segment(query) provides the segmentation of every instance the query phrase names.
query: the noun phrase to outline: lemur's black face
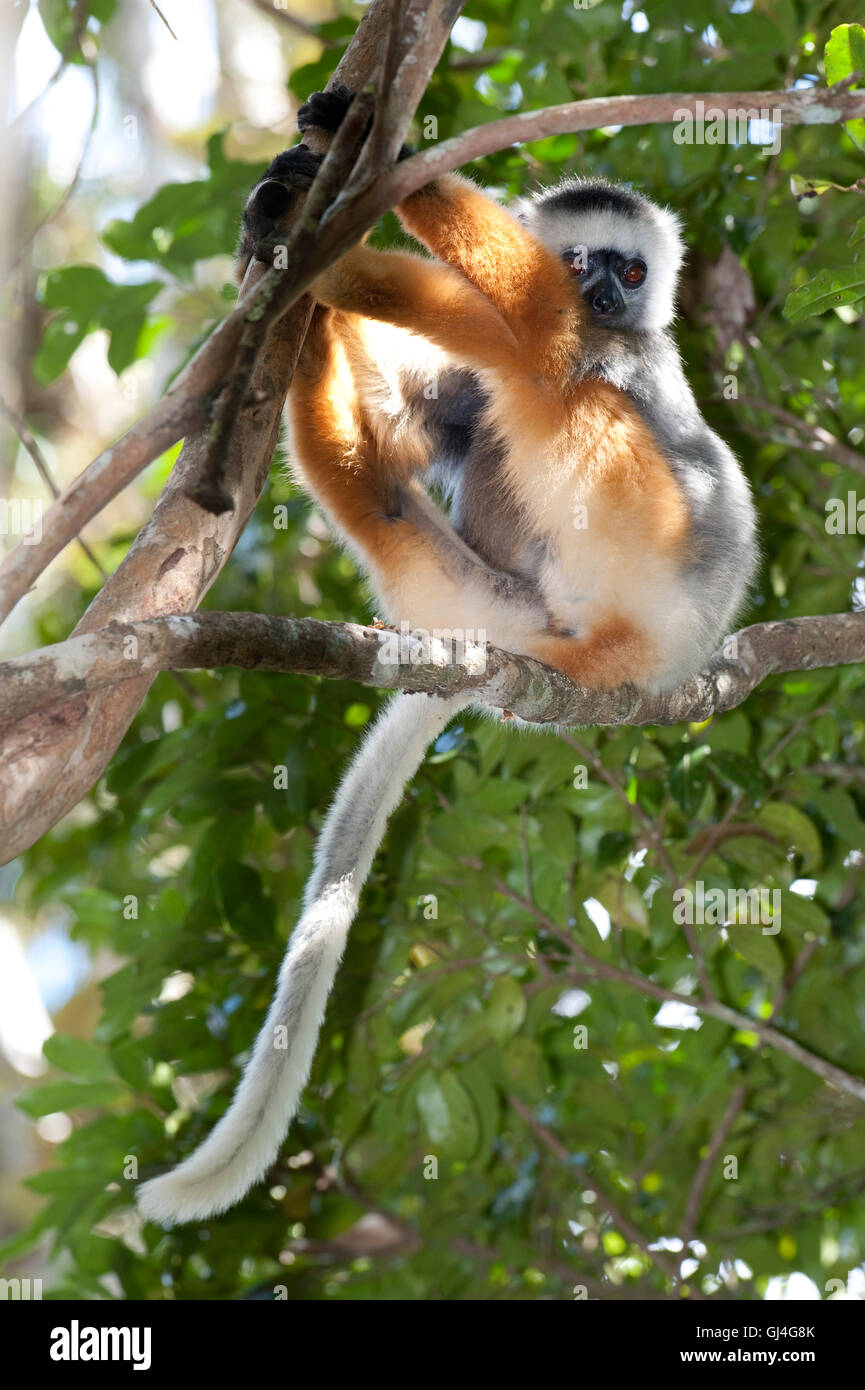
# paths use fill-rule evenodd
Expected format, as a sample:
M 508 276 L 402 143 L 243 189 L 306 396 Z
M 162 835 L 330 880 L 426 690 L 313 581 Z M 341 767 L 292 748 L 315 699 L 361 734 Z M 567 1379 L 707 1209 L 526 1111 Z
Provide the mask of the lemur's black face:
M 584 246 L 578 246 L 563 252 L 563 257 L 597 323 L 605 327 L 626 328 L 637 328 L 643 313 L 641 292 L 648 276 L 646 261 L 637 256 L 628 258 L 613 249 L 591 250 Z

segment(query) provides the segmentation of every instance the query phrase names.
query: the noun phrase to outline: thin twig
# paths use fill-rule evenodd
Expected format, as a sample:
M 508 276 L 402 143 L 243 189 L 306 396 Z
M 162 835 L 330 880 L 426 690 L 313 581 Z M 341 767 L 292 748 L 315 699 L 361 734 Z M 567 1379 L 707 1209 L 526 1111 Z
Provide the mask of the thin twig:
M 687 1200 L 681 1230 L 682 1248 L 679 1266 L 679 1277 L 681 1278 L 682 1265 L 687 1257 L 688 1247 L 697 1230 L 697 1223 L 704 1192 L 713 1172 L 720 1151 L 744 1104 L 747 1094 L 746 1086 L 740 1084 L 734 1088 L 727 1106 L 696 1172 Z
M 177 41 L 177 35 L 169 23 L 156 1 L 157 0 L 150 0 L 151 6 L 159 17 L 170 34 Z
M 9 422 L 23 446 L 30 456 L 45 484 L 54 499 L 60 497 L 60 490 L 55 481 L 48 464 L 34 436 L 22 418 L 0 397 L 0 411 Z M 107 572 L 89 546 L 80 535 L 75 538 L 80 548 L 103 579 L 107 578 Z
M 648 1239 L 615 1204 L 602 1188 L 580 1168 L 576 1168 L 568 1149 L 543 1123 L 536 1118 L 529 1106 L 512 1094 L 507 1096 L 508 1103 L 530 1129 L 540 1143 L 561 1163 L 567 1165 L 583 1188 L 593 1192 L 613 1223 L 628 1240 L 639 1247 L 666 1278 L 673 1282 L 676 1278 L 676 1269 L 661 1251 L 652 1249 Z

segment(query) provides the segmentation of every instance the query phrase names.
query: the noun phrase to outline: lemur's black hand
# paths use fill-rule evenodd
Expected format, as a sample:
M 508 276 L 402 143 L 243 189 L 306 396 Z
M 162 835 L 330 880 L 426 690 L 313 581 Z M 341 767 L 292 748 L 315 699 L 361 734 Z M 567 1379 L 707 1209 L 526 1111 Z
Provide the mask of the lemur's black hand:
M 324 154 L 315 154 L 305 144 L 301 143 L 276 156 L 267 170 L 257 188 L 262 190 L 268 181 L 273 181 L 283 183 L 292 188 L 306 191 L 312 184 L 324 159 Z
M 356 94 L 342 84 L 335 84 L 330 90 L 312 93 L 304 105 L 299 109 L 297 119 L 298 128 L 302 133 L 315 126 L 332 134 L 338 130 Z M 411 146 L 403 145 L 397 157 L 398 161 L 408 158 L 417 151 Z M 370 116 L 363 138 L 367 137 L 374 117 Z
M 297 117 L 298 128 L 302 133 L 313 126 L 333 134 L 337 131 L 355 97 L 355 93 L 342 84 L 336 83 L 328 90 L 313 93 L 299 109 Z

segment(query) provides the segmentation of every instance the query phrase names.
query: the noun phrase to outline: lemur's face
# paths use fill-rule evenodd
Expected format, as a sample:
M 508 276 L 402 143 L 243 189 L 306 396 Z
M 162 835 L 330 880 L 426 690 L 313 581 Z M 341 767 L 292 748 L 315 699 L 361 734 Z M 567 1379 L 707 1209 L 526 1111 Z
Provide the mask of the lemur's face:
M 648 275 L 648 267 L 645 259 L 639 254 L 626 255 L 612 248 L 595 250 L 583 245 L 570 247 L 562 253 L 563 259 L 590 309 L 596 323 L 603 327 L 638 329 L 645 319 L 645 299 L 644 288 Z
M 515 202 L 513 211 L 529 230 L 565 261 L 597 325 L 622 331 L 645 331 L 665 328 L 674 316 L 676 282 L 684 250 L 677 216 L 630 189 L 598 180 L 565 179 L 561 184 Z

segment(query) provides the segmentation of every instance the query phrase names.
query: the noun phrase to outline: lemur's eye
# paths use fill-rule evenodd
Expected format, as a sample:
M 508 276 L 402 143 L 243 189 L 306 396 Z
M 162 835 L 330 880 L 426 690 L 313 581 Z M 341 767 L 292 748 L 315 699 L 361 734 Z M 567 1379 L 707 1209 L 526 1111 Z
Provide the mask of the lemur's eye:
M 575 276 L 583 275 L 587 269 L 585 256 L 580 251 L 574 250 L 570 250 L 563 253 L 563 258 L 571 274 Z
M 645 279 L 647 268 L 643 261 L 636 259 L 627 264 L 624 268 L 621 278 L 627 283 L 631 285 L 636 285 L 641 283 Z

